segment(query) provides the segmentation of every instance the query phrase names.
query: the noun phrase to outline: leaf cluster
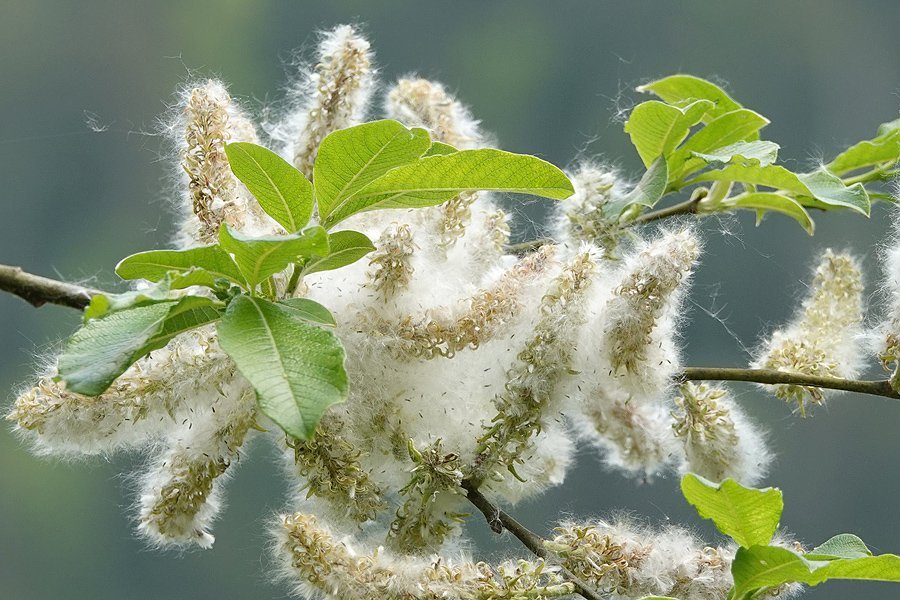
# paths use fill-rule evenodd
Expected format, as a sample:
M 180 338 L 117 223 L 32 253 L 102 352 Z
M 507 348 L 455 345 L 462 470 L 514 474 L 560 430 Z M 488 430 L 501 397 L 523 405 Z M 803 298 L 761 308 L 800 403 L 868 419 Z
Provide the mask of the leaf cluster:
M 491 149 L 461 150 L 431 140 L 425 129 L 405 127 L 397 121 L 381 120 L 336 131 L 321 141 L 311 180 L 272 151 L 250 143 L 230 143 L 225 148 L 232 171 L 257 200 L 264 211 L 285 230 L 283 235 L 251 237 L 222 224 L 215 244 L 183 250 L 159 250 L 137 253 L 120 261 L 115 272 L 124 279 L 150 282 L 131 292 L 97 295 L 84 312 L 84 326 L 71 337 L 58 361 L 58 376 L 72 392 L 98 396 L 135 361 L 164 346 L 178 334 L 216 322 L 219 343 L 256 391 L 259 409 L 293 437 L 310 440 L 325 409 L 346 398 L 348 387 L 342 344 L 331 328 L 337 324 L 327 308 L 308 298 L 294 297 L 305 275 L 347 267 L 376 249 L 371 240 L 361 232 L 333 228 L 359 212 L 382 209 L 427 207 L 440 204 L 463 192 L 481 190 L 527 193 L 560 200 L 572 194 L 572 185 L 562 171 L 539 158 Z
M 682 479 L 681 486 L 684 496 L 697 510 L 701 517 L 712 520 L 720 532 L 732 538 L 739 546 L 731 567 L 734 584 L 728 600 L 749 600 L 793 582 L 814 586 L 830 579 L 849 579 L 899 582 L 900 578 L 900 556 L 889 554 L 875 556 L 861 539 L 851 534 L 839 534 L 808 551 L 786 547 L 773 541 L 780 521 L 784 505 L 781 491 L 776 488 L 755 489 L 745 487 L 731 479 L 715 484 L 693 474 L 688 474 Z
M 897 175 L 900 152 L 900 119 L 881 125 L 875 137 L 853 145 L 830 162 L 808 172 L 797 172 L 778 162 L 779 144 L 761 138 L 761 130 L 770 122 L 764 116 L 739 104 L 717 85 L 690 75 L 673 75 L 639 87 L 637 91 L 655 94 L 660 99 L 643 102 L 634 107 L 624 127 L 647 169 L 631 193 L 606 207 L 608 217 L 626 225 L 657 205 L 664 196 L 681 192 L 689 193 L 688 206 L 693 213 L 712 213 L 744 209 L 756 211 L 758 223 L 767 213 L 776 212 L 791 216 L 811 235 L 815 229 L 809 210 L 850 210 L 868 217 L 872 200 L 890 200 L 890 196 L 865 185 L 885 181 Z

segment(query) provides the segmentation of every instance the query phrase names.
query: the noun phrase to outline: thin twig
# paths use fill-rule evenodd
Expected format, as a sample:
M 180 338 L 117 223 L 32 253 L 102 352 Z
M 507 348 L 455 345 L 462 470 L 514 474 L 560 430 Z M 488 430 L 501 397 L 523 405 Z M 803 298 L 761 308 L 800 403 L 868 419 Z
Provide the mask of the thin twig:
M 45 304 L 55 304 L 83 310 L 89 303 L 92 297 L 101 292 L 96 290 L 27 273 L 18 267 L 4 265 L 0 265 L 0 290 L 5 291 L 20 297 L 35 307 L 39 307 Z
M 806 375 L 767 369 L 730 368 L 712 367 L 687 367 L 675 378 L 682 381 L 712 380 L 725 381 L 741 381 L 765 384 L 784 384 L 797 385 L 854 392 L 891 398 L 900 400 L 900 394 L 892 388 L 888 380 L 854 380 L 830 377 Z
M 565 580 L 573 584 L 578 594 L 589 600 L 602 600 L 601 596 L 574 574 L 561 564 L 559 557 L 544 546 L 545 540 L 520 523 L 516 519 L 493 504 L 480 492 L 474 482 L 463 480 L 462 487 L 466 493 L 468 499 L 484 516 L 493 532 L 499 534 L 505 529 L 511 533 L 529 550 L 540 558 L 557 567 Z
M 703 197 L 693 198 L 683 202 L 664 208 L 642 214 L 632 220 L 625 225 L 629 227 L 643 225 L 654 221 L 679 215 L 690 214 L 696 214 L 699 202 Z
M 856 380 L 806 375 L 767 369 L 730 368 L 714 367 L 687 367 L 674 377 L 679 381 L 698 380 L 742 381 L 764 384 L 789 384 L 848 391 L 891 398 L 900 400 L 900 394 L 893 389 L 888 380 Z M 0 265 L 0 291 L 5 291 L 20 297 L 36 307 L 46 304 L 54 304 L 79 309 L 86 308 L 92 297 L 102 291 L 31 274 L 18 267 Z

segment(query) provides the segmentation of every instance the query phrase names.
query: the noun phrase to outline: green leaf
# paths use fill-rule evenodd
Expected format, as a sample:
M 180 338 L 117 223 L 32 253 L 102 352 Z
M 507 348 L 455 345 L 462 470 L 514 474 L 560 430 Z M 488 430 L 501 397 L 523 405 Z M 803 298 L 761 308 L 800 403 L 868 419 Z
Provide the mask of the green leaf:
M 753 192 L 733 197 L 723 202 L 722 207 L 753 209 L 758 211 L 757 225 L 765 211 L 775 211 L 785 214 L 793 218 L 806 230 L 809 235 L 814 235 L 814 223 L 805 209 L 797 200 L 782 194 L 767 192 Z
M 324 228 L 316 225 L 294 234 L 283 236 L 249 237 L 234 231 L 228 225 L 223 223 L 219 232 L 219 241 L 222 248 L 232 255 L 241 273 L 252 289 L 270 276 L 283 270 L 290 264 L 301 258 L 323 257 L 329 253 L 328 236 Z
M 669 175 L 670 181 L 678 181 L 683 177 L 701 168 L 707 163 L 703 159 L 693 157 L 694 153 L 709 153 L 740 141 L 752 141 L 759 130 L 769 123 L 766 118 L 753 111 L 746 109 L 738 109 L 723 114 L 711 121 L 705 127 L 694 134 L 678 149 L 669 158 Z
M 731 163 L 719 170 L 707 171 L 690 180 L 690 184 L 706 181 L 732 181 L 764 186 L 787 191 L 802 195 L 809 195 L 813 194 L 800 180 L 796 174 L 779 165 L 767 165 Z
M 706 117 L 710 120 L 743 107 L 735 101 L 723 90 L 718 86 L 706 80 L 691 75 L 677 74 L 637 87 L 638 92 L 654 94 L 671 104 L 684 105 L 692 101 L 704 99 L 714 102 L 714 107 Z
M 823 169 L 812 172 L 798 175 L 799 180 L 810 190 L 810 195 L 820 202 L 830 207 L 839 207 L 852 209 L 866 216 L 870 215 L 870 200 L 864 186 L 859 183 L 847 187 L 840 178 Z
M 780 146 L 772 141 L 744 141 L 729 145 L 707 153 L 693 152 L 692 156 L 698 157 L 709 163 L 717 162 L 722 163 L 740 163 L 764 166 L 770 165 L 776 161 Z
M 327 228 L 357 212 L 374 208 L 406 208 L 430 206 L 439 204 L 463 192 L 481 190 L 524 193 L 562 200 L 574 192 L 570 181 L 560 169 L 534 156 L 523 155 L 492 149 L 460 150 L 452 154 L 431 156 L 393 169 L 360 190 L 333 212 L 324 223 Z
M 837 174 L 843 174 L 863 168 L 884 163 L 894 163 L 900 160 L 900 127 L 891 127 L 891 123 L 880 126 L 878 136 L 871 140 L 862 141 L 852 146 L 840 154 L 832 161 L 825 166 L 828 170 Z M 900 123 L 899 119 L 893 123 Z
M 635 204 L 651 208 L 661 199 L 665 191 L 668 178 L 666 159 L 662 156 L 653 162 L 635 187 L 610 209 L 613 212 L 617 211 L 621 214 L 621 210 Z
M 396 121 L 380 120 L 336 131 L 325 137 L 318 150 L 313 177 L 320 220 L 324 223 L 335 223 L 345 217 L 328 219 L 334 213 L 349 215 L 356 211 L 347 212 L 345 206 L 358 191 L 393 168 L 415 161 L 433 146 L 426 130 L 417 128 L 409 129 Z
M 125 280 L 144 279 L 156 282 L 173 272 L 185 275 L 191 271 L 192 285 L 203 285 L 214 288 L 216 278 L 225 278 L 239 285 L 246 285 L 245 280 L 237 266 L 228 253 L 217 245 L 181 250 L 166 250 L 146 251 L 131 255 L 120 261 L 115 269 L 116 273 Z
M 732 181 L 770 187 L 780 191 L 790 192 L 800 197 L 796 199 L 802 204 L 824 209 L 839 208 L 848 208 L 868 216 L 871 202 L 866 191 L 860 183 L 848 187 L 837 177 L 823 170 L 811 173 L 798 175 L 778 165 L 759 165 L 729 164 L 723 169 L 704 172 L 690 180 L 691 184 L 706 181 Z M 816 202 L 809 202 L 803 197 L 808 197 Z
M 313 211 L 313 190 L 312 185 L 303 174 L 275 153 L 263 147 L 247 142 L 226 143 L 225 149 L 232 171 L 256 198 L 265 212 L 291 233 L 297 232 L 308 223 Z
M 713 103 L 708 100 L 699 100 L 681 108 L 656 101 L 643 102 L 635 107 L 624 127 L 625 132 L 629 133 L 632 142 L 647 168 L 658 156 L 666 156 L 686 138 L 691 127 L 699 123 L 703 116 L 713 108 Z
M 69 390 L 86 395 L 99 395 L 134 362 L 151 351 L 162 347 L 177 334 L 215 320 L 219 317 L 217 304 L 210 299 L 196 296 L 188 296 L 176 301 L 162 302 L 114 312 L 104 318 L 91 320 L 70 338 L 58 361 L 59 378 L 65 381 Z
M 734 580 L 734 588 L 731 596 L 736 600 L 744 600 L 755 597 L 760 590 L 776 587 L 786 583 L 796 582 L 814 586 L 830 579 L 850 579 L 900 582 L 900 557 L 893 555 L 867 556 L 851 559 L 817 560 L 807 558 L 789 549 L 779 547 L 762 545 L 738 550 L 732 565 L 732 573 Z
M 328 407 L 345 399 L 347 394 L 347 377 L 344 367 L 344 351 L 338 339 L 332 332 L 310 324 L 296 316 L 293 309 L 275 304 L 265 300 L 241 295 L 232 301 L 218 327 L 220 345 L 233 359 L 241 373 L 255 388 L 260 409 L 290 435 L 305 440 L 311 439 L 322 415 Z
M 850 559 L 873 555 L 866 545 L 858 536 L 851 534 L 839 534 L 834 536 L 822 544 L 816 547 L 808 553 L 804 555 L 806 559 L 827 560 L 841 558 Z
M 307 321 L 328 326 L 336 326 L 336 322 L 333 316 L 327 308 L 317 302 L 307 298 L 292 298 L 279 301 L 279 304 L 291 310 L 294 315 Z
M 167 301 L 178 300 L 181 295 L 177 290 L 193 285 L 193 271 L 189 271 L 184 275 L 171 272 L 163 279 L 146 288 L 117 294 L 111 293 L 101 293 L 93 296 L 83 315 L 84 322 L 94 319 L 103 317 L 110 313 L 131 308 Z M 188 285 L 181 285 L 186 281 Z
M 682 477 L 681 488 L 686 500 L 696 508 L 701 517 L 711 519 L 722 533 L 731 537 L 743 547 L 768 544 L 775 532 L 783 510 L 782 491 L 773 488 L 757 489 L 744 487 L 732 479 L 727 479 L 717 484 L 690 473 Z
M 136 353 L 134 360 L 156 349 L 163 347 L 172 339 L 179 334 L 218 320 L 222 315 L 223 305 L 208 298 L 196 296 L 186 296 L 173 306 L 163 321 L 162 325 Z
M 367 254 L 375 250 L 375 246 L 367 236 L 355 231 L 345 230 L 327 234 L 330 250 L 329 254 L 321 258 L 311 260 L 304 265 L 303 270 L 304 274 L 337 269 L 355 262 Z
M 436 141 L 434 141 L 431 146 L 428 150 L 423 156 L 424 157 L 438 155 L 443 155 L 455 153 L 458 149 L 448 144 Z

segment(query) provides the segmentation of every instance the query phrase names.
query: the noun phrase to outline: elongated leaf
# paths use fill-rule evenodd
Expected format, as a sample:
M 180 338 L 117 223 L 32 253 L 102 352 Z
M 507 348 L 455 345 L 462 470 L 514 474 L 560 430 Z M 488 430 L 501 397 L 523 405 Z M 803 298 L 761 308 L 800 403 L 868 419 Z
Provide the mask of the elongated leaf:
M 648 168 L 658 156 L 666 156 L 686 138 L 691 127 L 699 123 L 702 117 L 715 106 L 710 100 L 700 100 L 681 108 L 656 101 L 643 102 L 635 107 L 624 127 L 625 132 L 629 134 L 632 142 L 644 163 Z
M 337 222 L 327 218 L 335 212 L 346 212 L 343 207 L 358 191 L 393 168 L 415 161 L 433 146 L 425 129 L 408 129 L 397 121 L 383 120 L 363 124 L 333 132 L 322 141 L 317 154 L 313 176 L 320 219 L 324 222 Z
M 644 93 L 653 93 L 668 103 L 682 106 L 692 101 L 703 99 L 714 102 L 714 107 L 706 116 L 711 120 L 726 113 L 742 108 L 740 104 L 735 101 L 723 90 L 718 86 L 706 80 L 691 75 L 677 74 L 637 87 L 637 91 Z
M 358 211 L 376 208 L 405 208 L 431 206 L 441 203 L 465 191 L 481 190 L 524 193 L 562 200 L 574 193 L 571 183 L 560 169 L 536 157 L 491 149 L 461 150 L 452 154 L 431 156 L 391 170 L 359 191 L 330 215 L 324 224 L 327 228 Z
M 218 316 L 215 303 L 207 298 L 189 296 L 180 300 L 157 303 L 112 313 L 104 318 L 91 320 L 71 337 L 58 361 L 59 378 L 66 382 L 68 390 L 87 395 L 99 395 L 134 362 L 147 353 L 163 346 L 178 333 L 215 320 Z
M 324 257 L 312 260 L 305 265 L 303 269 L 304 274 L 337 269 L 355 262 L 367 254 L 375 250 L 375 246 L 368 237 L 361 233 L 354 231 L 345 230 L 328 234 L 330 252 Z
M 312 185 L 303 174 L 275 153 L 263 147 L 248 142 L 238 142 L 225 145 L 225 149 L 232 171 L 255 197 L 265 212 L 281 225 L 290 233 L 298 231 L 308 223 L 313 211 L 313 192 Z
M 638 183 L 620 202 L 623 209 L 634 204 L 652 208 L 661 198 L 665 191 L 668 178 L 667 168 L 665 157 L 661 156 L 651 164 Z
M 771 546 L 755 546 L 739 549 L 732 564 L 732 572 L 734 580 L 733 600 L 743 600 L 751 598 L 759 590 L 776 587 L 788 582 L 796 582 L 814 586 L 830 579 L 846 579 L 900 582 L 900 557 L 893 555 L 867 556 L 851 559 L 819 560 L 810 560 L 795 552 L 784 548 Z
M 319 303 L 307 298 L 290 298 L 278 302 L 278 304 L 288 308 L 294 316 L 314 323 L 331 326 L 335 326 L 336 322 L 333 316 L 328 309 Z
M 825 170 L 821 169 L 810 173 L 797 175 L 799 179 L 810 191 L 810 195 L 819 201 L 829 206 L 848 208 L 856 211 L 866 216 L 870 215 L 870 200 L 864 186 L 858 183 L 848 187 L 844 185 L 841 179 Z
M 900 161 L 900 128 L 890 128 L 885 125 L 879 130 L 879 134 L 875 139 L 862 141 L 852 146 L 840 154 L 825 167 L 830 171 L 837 174 L 843 174 L 863 168 L 883 163 L 890 163 Z
M 701 159 L 708 163 L 739 163 L 764 166 L 770 165 L 777 160 L 779 145 L 769 141 L 745 141 L 732 144 L 707 153 L 693 152 L 692 155 Z
M 758 215 L 757 224 L 759 223 L 763 214 L 768 211 L 776 211 L 794 218 L 811 236 L 814 232 L 814 223 L 805 209 L 797 200 L 786 195 L 766 192 L 754 192 L 740 195 L 726 201 L 721 205 L 736 208 L 752 209 L 756 210 Z
M 701 168 L 707 163 L 703 159 L 694 157 L 693 153 L 709 153 L 737 142 L 754 140 L 758 131 L 770 122 L 766 118 L 753 111 L 746 109 L 739 109 L 720 115 L 688 139 L 680 148 L 673 152 L 669 160 L 669 175 L 670 181 L 678 181 L 683 177 Z
M 135 354 L 134 361 L 155 349 L 161 348 L 177 335 L 218 320 L 222 316 L 224 307 L 221 303 L 213 301 L 205 297 L 189 296 L 182 299 L 173 306 L 163 321 L 161 326 Z
M 868 216 L 871 202 L 866 191 L 860 183 L 848 187 L 837 177 L 823 170 L 805 174 L 796 174 L 778 165 L 730 164 L 722 169 L 704 172 L 692 179 L 691 183 L 706 181 L 733 181 L 770 187 L 780 191 L 790 192 L 799 196 L 798 201 L 802 204 L 824 209 L 839 208 L 847 208 Z M 802 197 L 808 197 L 816 202 L 808 202 Z
M 297 233 L 285 236 L 272 236 L 253 238 L 239 234 L 223 223 L 219 233 L 220 246 L 232 255 L 241 273 L 252 288 L 270 276 L 283 270 L 290 264 L 301 258 L 312 258 L 325 256 L 329 253 L 328 236 L 325 230 L 319 226 L 313 226 Z
M 707 171 L 691 179 L 691 183 L 706 181 L 733 181 L 764 186 L 787 191 L 802 195 L 812 195 L 812 193 L 796 174 L 779 165 L 735 164 L 729 164 L 719 170 Z
M 727 479 L 717 485 L 691 473 L 682 477 L 681 488 L 686 500 L 696 508 L 701 517 L 711 519 L 720 532 L 731 537 L 743 547 L 768 544 L 775 532 L 783 510 L 782 494 L 780 490 L 771 488 L 757 489 L 744 487 L 732 479 Z
M 872 555 L 872 553 L 866 545 L 858 536 L 851 534 L 838 534 L 815 548 L 803 556 L 809 560 L 829 560 L 841 558 L 846 559 L 858 558 Z
M 120 261 L 115 269 L 116 273 L 125 280 L 144 279 L 156 282 L 161 280 L 172 272 L 183 274 L 193 271 L 194 285 L 215 286 L 215 279 L 224 278 L 241 285 L 246 283 L 239 269 L 227 252 L 217 245 L 213 245 L 185 250 L 168 250 L 146 251 L 131 255 Z
M 347 377 L 344 367 L 344 351 L 338 339 L 332 332 L 310 324 L 296 316 L 292 310 L 256 297 L 239 296 L 232 301 L 218 327 L 219 341 L 223 349 L 232 357 L 241 373 L 255 388 L 260 410 L 292 436 L 306 440 L 311 439 L 321 416 L 328 407 L 345 399 L 347 394 Z

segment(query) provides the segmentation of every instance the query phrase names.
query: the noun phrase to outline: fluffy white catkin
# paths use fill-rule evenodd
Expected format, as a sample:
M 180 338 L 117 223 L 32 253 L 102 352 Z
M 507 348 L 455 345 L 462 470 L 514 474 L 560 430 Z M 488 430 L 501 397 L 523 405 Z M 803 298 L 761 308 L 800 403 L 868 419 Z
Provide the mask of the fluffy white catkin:
M 376 251 L 349 268 L 307 275 L 295 294 L 319 301 L 334 314 L 351 385 L 348 401 L 328 408 L 312 441 L 286 438 L 275 425 L 267 424 L 282 451 L 291 490 L 290 510 L 275 527 L 276 553 L 295 592 L 321 598 L 537 599 L 569 596 L 574 588 L 542 561 L 519 561 L 490 566 L 465 557 L 458 525 L 468 507 L 459 487 L 463 479 L 480 483 L 498 502 L 513 503 L 562 483 L 577 451 L 576 439 L 602 448 L 607 464 L 647 479 L 676 462 L 702 473 L 753 479 L 766 461 L 746 451 L 759 437 L 735 406 L 710 388 L 687 388 L 674 407 L 672 376 L 680 367 L 677 333 L 688 280 L 699 255 L 700 243 L 691 228 L 664 231 L 624 252 L 619 229 L 602 210 L 625 189 L 615 172 L 585 163 L 575 172 L 576 197 L 563 204 L 557 220 L 558 240 L 520 258 L 506 254 L 509 221 L 486 194 L 463 194 L 439 208 L 362 212 L 339 224 L 375 239 Z M 178 336 L 133 365 L 104 393 L 94 399 L 70 393 L 52 380 L 53 369 L 19 397 L 8 417 L 40 452 L 74 456 L 141 447 L 151 457 L 139 475 L 138 530 L 151 544 L 208 547 L 213 541 L 211 525 L 224 501 L 223 484 L 257 428 L 254 392 L 219 346 L 213 326 Z M 207 81 L 184 93 L 172 134 L 178 142 L 184 219 L 179 246 L 210 243 L 222 222 L 251 236 L 283 233 L 231 173 L 224 150 L 227 141 L 257 141 L 255 129 L 218 81 Z M 554 541 L 570 567 L 609 593 L 628 598 L 651 592 L 687 598 L 722 598 L 730 551 L 704 548 L 680 529 L 652 533 L 628 524 L 563 525 Z M 320 141 L 330 132 L 362 121 L 374 85 L 369 44 L 352 26 L 340 26 L 323 35 L 314 67 L 293 88 L 284 120 L 266 125 L 281 154 L 310 176 Z M 405 78 L 387 94 L 388 112 L 409 125 L 427 127 L 436 139 L 459 148 L 479 147 L 485 138 L 469 112 L 440 83 Z M 824 328 L 836 311 L 816 315 Z
M 795 318 L 784 328 L 776 330 L 762 348 L 760 354 L 751 366 L 809 375 L 851 378 L 858 373 L 864 354 L 861 348 L 864 304 L 862 276 L 858 261 L 848 254 L 834 252 L 828 248 L 816 267 L 807 293 Z M 776 396 L 796 403 L 800 413 L 805 414 L 806 403 L 821 404 L 825 398 L 825 393 L 821 388 L 799 385 L 783 384 L 776 387 Z

